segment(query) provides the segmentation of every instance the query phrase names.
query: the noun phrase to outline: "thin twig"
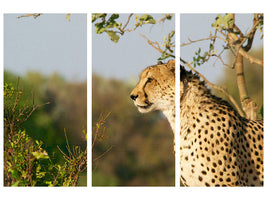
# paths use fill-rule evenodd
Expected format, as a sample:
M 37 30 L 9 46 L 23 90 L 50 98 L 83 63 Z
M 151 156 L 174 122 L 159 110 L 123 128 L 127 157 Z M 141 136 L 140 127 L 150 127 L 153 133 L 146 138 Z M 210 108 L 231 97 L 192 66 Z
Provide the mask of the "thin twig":
M 50 104 L 50 102 L 48 102 L 46 103 L 34 106 L 33 105 L 33 109 L 31 111 L 22 122 L 23 123 L 28 120 L 28 119 L 32 114 L 32 113 L 40 107 L 46 105 Z
M 11 114 L 12 116 L 17 106 L 19 98 L 21 95 L 21 93 L 19 91 L 19 79 L 20 79 L 18 76 L 17 85 L 17 93 L 15 101 L 13 108 L 11 112 Z
M 53 182 L 53 186 L 55 186 L 57 180 L 60 174 L 60 172 L 59 170 L 56 177 L 55 177 Z
M 125 24 L 122 29 L 119 30 L 123 33 L 121 34 L 124 34 L 126 26 L 128 25 L 131 17 L 132 17 L 133 13 L 131 13 L 128 17 L 128 18 Z
M 113 146 L 110 147 L 103 153 L 97 157 L 98 158 L 93 159 L 93 163 L 94 162 L 99 159 L 101 158 L 113 148 Z
M 167 18 L 172 16 L 174 14 L 164 14 L 166 15 L 162 18 L 157 21 L 159 22 L 164 22 Z
M 189 38 L 188 37 L 189 42 L 187 43 L 183 43 L 179 46 L 181 47 L 185 46 L 190 45 L 193 43 L 199 42 L 202 41 L 209 40 L 217 38 L 225 42 L 226 42 L 228 41 L 223 38 L 216 35 L 215 36 L 211 36 L 206 38 L 196 40 L 192 40 Z
M 61 153 L 62 153 L 66 160 L 70 161 L 72 159 L 66 155 L 60 148 L 57 144 L 57 147 Z
M 245 58 L 251 62 L 249 63 L 253 63 L 263 66 L 263 61 L 260 59 L 254 57 L 248 54 L 243 48 L 239 48 L 239 45 L 241 44 L 235 44 L 235 42 L 239 40 L 239 39 L 236 34 L 232 33 L 229 33 L 228 36 L 228 42 L 229 46 L 233 46 L 236 50 L 235 54 L 233 54 L 237 56 L 238 52 L 239 53 Z
M 247 40 L 248 42 L 246 46 L 242 48 L 247 52 L 251 49 L 253 41 L 257 28 L 257 27 L 262 20 L 258 20 L 257 14 L 254 14 L 253 25 L 253 26 L 249 32 L 248 33 L 246 37 L 241 45 Z
M 74 158 L 74 157 L 71 151 L 68 140 L 66 132 L 66 130 L 64 127 L 64 132 L 66 140 L 67 145 L 67 149 L 69 153 L 70 157 L 70 158 Z
M 35 19 L 41 15 L 43 14 L 41 13 L 36 13 L 32 14 L 27 14 L 16 17 L 19 19 L 20 18 L 33 16 L 34 20 Z
M 233 67 L 225 63 L 224 62 L 221 56 L 225 49 L 223 49 L 217 56 L 216 54 L 216 59 L 214 63 L 213 64 L 214 67 L 218 59 L 220 60 L 223 65 L 231 68 Z
M 159 43 L 157 42 L 153 42 L 150 40 L 144 35 L 140 33 L 139 34 L 139 35 L 146 39 L 148 44 L 152 46 L 154 48 L 161 53 L 163 53 L 163 51 L 160 47 Z
M 204 80 L 206 84 L 222 92 L 226 95 L 236 108 L 239 114 L 243 117 L 244 117 L 243 111 L 240 109 L 237 103 L 234 99 L 228 92 L 227 90 L 223 88 L 216 85 L 215 85 L 207 80 L 203 75 L 198 72 L 188 63 L 181 58 L 180 57 L 180 61 L 181 61 L 194 72 Z

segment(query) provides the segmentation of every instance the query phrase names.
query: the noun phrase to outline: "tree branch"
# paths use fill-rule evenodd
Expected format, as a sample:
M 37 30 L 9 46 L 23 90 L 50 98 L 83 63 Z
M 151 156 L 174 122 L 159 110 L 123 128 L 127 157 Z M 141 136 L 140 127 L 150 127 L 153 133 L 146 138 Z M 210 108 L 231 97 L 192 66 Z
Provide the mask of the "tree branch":
M 172 17 L 173 14 L 165 14 L 165 16 L 157 21 L 159 22 L 163 22 L 167 19 L 169 18 L 167 17 Z
M 124 34 L 125 30 L 125 29 L 129 23 L 130 21 L 131 16 L 132 18 L 133 13 L 131 13 L 128 17 L 126 22 L 122 29 L 118 29 L 120 30 L 122 35 Z
M 258 15 L 256 14 L 254 14 L 253 25 L 253 26 L 247 35 L 247 39 L 248 43 L 247 44 L 245 47 L 242 48 L 247 52 L 251 49 L 255 33 L 256 33 L 257 27 L 261 21 L 261 20 L 258 19 Z
M 148 44 L 152 46 L 154 48 L 161 53 L 163 53 L 163 51 L 160 47 L 159 43 L 157 42 L 153 42 L 150 40 L 144 35 L 140 33 L 139 34 L 139 35 L 146 39 Z
M 106 151 L 97 157 L 92 160 L 92 162 L 94 162 L 100 159 L 101 158 L 113 148 L 113 146 L 110 146 Z
M 218 90 L 224 93 L 229 99 L 236 108 L 239 114 L 243 117 L 244 117 L 244 113 L 243 112 L 239 107 L 237 103 L 229 92 L 225 89 L 221 87 L 215 85 L 207 80 L 203 75 L 198 72 L 188 63 L 181 58 L 180 57 L 180 61 L 181 61 L 189 68 L 204 80 L 206 84 L 217 90 Z
M 240 48 L 240 42 L 237 41 L 240 41 L 237 35 L 233 33 L 229 33 L 228 36 L 229 40 L 228 42 L 229 46 L 233 46 L 236 50 L 236 57 L 238 53 L 239 53 L 245 58 L 251 62 L 249 63 L 252 63 L 253 65 L 253 63 L 263 66 L 263 61 L 250 55 L 242 48 Z M 239 48 L 239 51 L 238 50 Z
M 24 17 L 28 17 L 33 16 L 34 20 L 35 19 L 41 15 L 43 14 L 41 13 L 36 13 L 32 14 L 27 14 L 16 17 L 19 19 Z
M 214 36 L 210 35 L 212 36 L 205 38 L 196 40 L 192 40 L 188 38 L 189 42 L 187 43 L 183 43 L 179 46 L 181 47 L 189 45 L 193 43 L 194 43 L 207 40 L 216 39 L 217 38 L 225 42 L 226 42 L 228 41 L 223 38 L 216 35 Z

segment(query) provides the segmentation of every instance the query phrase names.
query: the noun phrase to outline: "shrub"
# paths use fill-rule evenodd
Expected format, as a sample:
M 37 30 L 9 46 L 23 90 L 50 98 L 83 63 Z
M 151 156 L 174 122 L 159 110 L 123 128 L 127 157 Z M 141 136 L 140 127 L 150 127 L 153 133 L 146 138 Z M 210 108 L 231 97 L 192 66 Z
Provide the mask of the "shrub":
M 5 83 L 4 86 L 4 185 L 7 186 L 77 186 L 82 173 L 87 171 L 87 150 L 81 150 L 80 146 L 75 146 L 71 149 L 68 142 L 66 131 L 65 133 L 67 144 L 68 155 L 65 153 L 58 147 L 64 158 L 64 163 L 53 163 L 53 162 L 45 149 L 42 141 L 32 139 L 22 128 L 22 124 L 27 121 L 34 111 L 41 106 L 44 106 L 50 103 L 46 103 L 42 105 L 34 105 L 34 97 L 31 105 L 27 99 L 24 103 L 19 101 L 24 92 L 19 87 L 19 78 L 17 84 L 16 90 L 11 84 Z

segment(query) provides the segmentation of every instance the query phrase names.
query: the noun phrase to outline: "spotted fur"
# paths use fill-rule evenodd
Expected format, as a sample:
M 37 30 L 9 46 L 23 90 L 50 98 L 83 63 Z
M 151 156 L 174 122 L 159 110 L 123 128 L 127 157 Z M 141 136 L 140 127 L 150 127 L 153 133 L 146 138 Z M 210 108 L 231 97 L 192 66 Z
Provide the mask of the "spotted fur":
M 180 141 L 181 180 L 185 186 L 263 186 L 263 122 L 249 120 L 240 116 L 236 110 L 227 102 L 211 94 L 205 85 L 198 76 L 187 71 L 182 67 L 180 67 L 180 120 L 181 124 Z

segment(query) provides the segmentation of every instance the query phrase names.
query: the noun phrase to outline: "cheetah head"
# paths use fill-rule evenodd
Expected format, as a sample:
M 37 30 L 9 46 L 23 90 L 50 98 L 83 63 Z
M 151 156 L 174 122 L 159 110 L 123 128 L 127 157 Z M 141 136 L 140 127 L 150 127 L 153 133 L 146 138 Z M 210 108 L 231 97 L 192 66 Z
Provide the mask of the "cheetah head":
M 133 100 L 135 105 L 141 113 L 146 113 L 155 110 L 160 110 L 162 111 L 169 108 L 170 101 L 175 102 L 175 61 L 171 59 L 168 63 L 164 64 L 160 63 L 157 65 L 151 66 L 145 69 L 140 75 L 140 79 L 136 86 L 133 90 L 130 95 L 131 99 Z

